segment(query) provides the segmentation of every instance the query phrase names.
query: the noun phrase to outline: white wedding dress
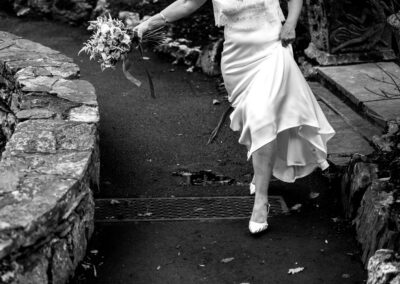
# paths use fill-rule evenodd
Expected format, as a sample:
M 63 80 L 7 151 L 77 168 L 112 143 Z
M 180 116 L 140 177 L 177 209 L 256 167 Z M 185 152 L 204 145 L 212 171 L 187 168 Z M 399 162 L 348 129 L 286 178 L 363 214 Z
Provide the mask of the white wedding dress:
M 277 157 L 273 170 L 273 175 L 279 179 L 288 182 L 293 182 L 297 178 L 305 176 L 312 172 L 316 167 L 327 168 L 327 141 L 333 136 L 335 132 L 327 120 L 297 65 L 293 57 L 292 47 L 283 47 L 279 39 L 279 35 L 284 17 L 278 0 L 213 0 L 216 25 L 224 27 L 225 40 L 221 63 L 222 74 L 229 96 L 229 100 L 234 109 L 230 117 L 232 130 L 241 132 L 239 143 L 246 145 L 248 149 L 248 159 L 258 149 L 277 138 Z

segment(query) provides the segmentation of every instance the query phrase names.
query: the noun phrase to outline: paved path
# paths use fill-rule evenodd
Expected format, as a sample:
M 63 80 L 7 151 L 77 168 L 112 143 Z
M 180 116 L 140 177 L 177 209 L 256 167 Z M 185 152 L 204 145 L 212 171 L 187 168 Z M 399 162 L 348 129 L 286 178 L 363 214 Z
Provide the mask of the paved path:
M 98 223 L 88 260 L 96 265 L 96 278 L 93 272 L 93 266 L 89 265 L 79 273 L 73 283 L 359 283 L 367 277 L 357 257 L 358 248 L 348 227 L 342 222 L 333 222 L 331 218 L 338 216 L 337 196 L 338 186 L 330 186 L 318 172 L 293 184 L 286 184 L 276 181 L 272 183 L 271 194 L 282 196 L 289 207 L 299 203 L 303 204 L 301 212 L 271 217 L 271 232 L 259 238 L 251 238 L 247 232 L 247 220 L 228 221 L 224 220 L 182 222 Z M 137 89 L 125 80 L 120 70 L 101 72 L 97 63 L 88 61 L 86 56 L 77 56 L 77 52 L 89 35 L 82 29 L 44 21 L 33 21 L 27 22 L 3 15 L 0 19 L 0 30 L 5 30 L 38 42 L 58 50 L 71 57 L 80 65 L 82 77 L 95 85 L 98 94 L 101 116 L 101 192 L 97 197 L 113 199 L 131 197 L 162 197 L 247 196 L 247 187 L 242 186 L 251 179 L 251 165 L 246 160 L 246 150 L 236 143 L 238 136 L 225 126 L 216 143 L 206 146 L 208 137 L 226 105 L 212 105 L 213 98 L 223 99 L 216 93 L 214 80 L 197 73 L 187 73 L 183 67 L 173 66 L 150 53 L 151 60 L 146 62 L 153 76 L 158 96 L 156 100 L 149 99 L 146 88 Z M 340 104 L 332 105 L 327 98 L 330 94 L 318 84 L 312 84 L 323 108 L 338 134 L 330 144 L 331 157 L 338 161 L 355 152 L 367 153 L 371 150 L 357 122 L 357 115 L 341 110 Z M 235 179 L 235 185 L 213 186 L 188 186 L 182 184 L 182 178 L 173 176 L 172 172 L 185 169 L 193 171 L 208 170 Z M 288 269 L 304 265 L 305 271 L 295 275 L 287 275 Z M 146 80 L 143 72 L 134 72 L 139 79 Z M 311 191 L 321 195 L 315 199 L 309 198 Z M 222 259 L 231 257 L 235 259 L 228 263 L 221 263 Z

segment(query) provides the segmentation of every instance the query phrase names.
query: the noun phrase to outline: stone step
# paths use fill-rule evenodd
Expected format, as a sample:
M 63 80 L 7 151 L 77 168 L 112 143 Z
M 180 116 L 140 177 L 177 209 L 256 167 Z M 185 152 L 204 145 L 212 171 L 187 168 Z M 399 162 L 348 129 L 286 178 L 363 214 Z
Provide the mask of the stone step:
M 394 62 L 379 62 L 375 63 L 371 63 L 341 66 L 317 67 L 319 77 L 323 85 L 330 89 L 338 96 L 346 100 L 355 109 L 374 123 L 380 127 L 384 127 L 388 121 L 400 117 L 400 66 Z
M 348 162 L 351 156 L 357 153 L 366 155 L 374 151 L 370 144 L 373 136 L 376 135 L 381 134 L 381 130 L 368 121 L 347 105 L 326 88 L 319 83 L 315 82 L 310 82 L 309 84 L 328 120 L 336 132 L 335 136 L 328 142 L 328 159 L 336 165 L 340 166 L 347 165 Z

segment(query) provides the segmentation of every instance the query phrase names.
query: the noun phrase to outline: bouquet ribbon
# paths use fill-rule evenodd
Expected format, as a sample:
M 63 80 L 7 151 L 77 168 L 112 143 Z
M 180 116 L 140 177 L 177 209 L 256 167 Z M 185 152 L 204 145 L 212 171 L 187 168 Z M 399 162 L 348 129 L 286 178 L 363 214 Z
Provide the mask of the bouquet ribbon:
M 127 55 L 123 57 L 122 68 L 123 73 L 127 79 L 138 87 L 142 85 L 141 81 L 137 79 L 128 71 L 131 66 L 131 62 L 128 57 Z M 150 90 L 150 96 L 154 99 L 156 98 L 155 95 L 154 85 L 150 74 L 147 68 L 145 66 L 144 69 L 146 73 L 149 84 Z M 139 47 L 139 51 L 142 58 L 143 58 L 143 51 L 140 45 Z
M 141 81 L 137 79 L 128 71 L 131 66 L 131 63 L 128 57 L 126 56 L 125 56 L 122 63 L 122 69 L 123 73 L 127 79 L 138 87 L 139 87 L 142 85 Z

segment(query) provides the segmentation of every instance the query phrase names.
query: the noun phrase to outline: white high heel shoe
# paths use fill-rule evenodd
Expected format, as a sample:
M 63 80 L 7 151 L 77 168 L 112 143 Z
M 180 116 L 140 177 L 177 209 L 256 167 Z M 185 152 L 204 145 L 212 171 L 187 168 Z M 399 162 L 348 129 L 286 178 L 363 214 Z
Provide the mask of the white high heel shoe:
M 251 234 L 257 234 L 262 232 L 266 230 L 267 230 L 268 226 L 267 219 L 265 222 L 261 223 L 256 222 L 252 221 L 249 221 L 249 230 Z M 267 218 L 270 210 L 270 204 L 268 203 L 269 204 L 265 204 L 267 208 Z

